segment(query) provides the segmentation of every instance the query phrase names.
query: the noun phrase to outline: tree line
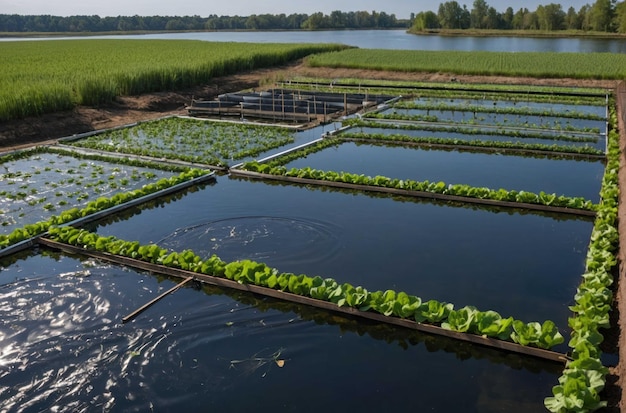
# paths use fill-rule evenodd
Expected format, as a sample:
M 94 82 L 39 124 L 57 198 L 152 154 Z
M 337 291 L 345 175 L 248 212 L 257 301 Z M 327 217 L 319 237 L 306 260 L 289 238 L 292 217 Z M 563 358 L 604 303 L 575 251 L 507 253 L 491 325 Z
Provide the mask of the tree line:
M 211 15 L 207 17 L 193 16 L 132 16 L 100 17 L 96 15 L 88 16 L 72 16 L 66 17 L 46 15 L 16 15 L 0 14 L 0 32 L 85 32 L 148 31 L 192 31 L 215 30 L 284 30 L 357 29 L 376 29 L 409 28 L 412 21 L 398 18 L 393 14 L 374 11 L 361 11 L 351 12 L 333 11 L 328 15 L 321 13 L 280 15 L 266 14 L 243 16 L 223 16 Z
M 626 33 L 626 1 L 619 2 L 615 0 L 597 0 L 592 4 L 587 4 L 576 10 L 573 6 L 565 10 L 562 5 L 554 3 L 539 6 L 533 11 L 521 6 L 516 12 L 512 7 L 508 7 L 504 12 L 499 12 L 493 7 L 489 6 L 485 0 L 474 0 L 471 10 L 455 1 L 448 1 L 440 4 L 437 12 L 433 11 L 420 12 L 415 17 L 412 24 L 412 31 L 426 31 L 436 29 L 488 29 L 511 30 L 538 30 L 545 31 L 568 30 Z
M 565 10 L 562 5 L 555 3 L 540 5 L 533 11 L 521 6 L 516 12 L 511 6 L 501 13 L 484 0 L 474 0 L 470 9 L 456 1 L 447 1 L 439 4 L 437 11 L 426 11 L 411 14 L 410 19 L 397 19 L 394 13 L 359 11 L 344 12 L 337 10 L 327 14 L 320 12 L 312 14 L 265 14 L 245 16 L 136 16 L 100 17 L 96 15 L 87 16 L 16 15 L 0 14 L 0 32 L 97 32 L 240 30 L 280 30 L 375 29 L 409 28 L 415 32 L 445 29 L 539 30 L 544 31 L 569 30 L 626 33 L 626 1 L 608 0 L 597 0 L 592 4 L 585 4 L 577 10 L 573 6 Z

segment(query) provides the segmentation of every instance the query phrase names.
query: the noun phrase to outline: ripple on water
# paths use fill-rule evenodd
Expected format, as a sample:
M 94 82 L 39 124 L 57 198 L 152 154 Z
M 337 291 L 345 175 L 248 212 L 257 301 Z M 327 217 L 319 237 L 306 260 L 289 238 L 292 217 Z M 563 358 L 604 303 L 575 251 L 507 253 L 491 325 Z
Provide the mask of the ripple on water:
M 295 218 L 264 216 L 244 216 L 219 220 L 179 229 L 158 242 L 160 246 L 177 251 L 191 249 L 204 258 L 214 254 L 226 261 L 249 259 L 264 262 L 277 267 L 288 266 L 293 263 L 304 264 L 326 260 L 336 255 L 342 247 L 338 234 L 341 230 L 328 223 Z

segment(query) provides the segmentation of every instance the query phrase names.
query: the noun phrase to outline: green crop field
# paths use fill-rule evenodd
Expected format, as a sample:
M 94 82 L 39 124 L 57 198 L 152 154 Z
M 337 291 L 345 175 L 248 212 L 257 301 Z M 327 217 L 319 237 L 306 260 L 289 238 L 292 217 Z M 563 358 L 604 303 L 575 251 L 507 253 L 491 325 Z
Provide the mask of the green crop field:
M 361 49 L 340 50 L 309 57 L 308 62 L 311 66 L 322 67 L 351 68 L 413 72 L 445 72 L 455 74 L 481 75 L 524 76 L 540 78 L 561 78 L 568 77 L 582 79 L 621 79 L 626 77 L 626 55 L 607 53 L 568 53 L 522 52 L 517 53 L 474 51 L 470 52 L 460 51 L 424 51 Z
M 203 83 L 214 77 L 245 70 L 282 64 L 315 53 L 340 49 L 346 46 L 313 44 L 261 44 L 180 40 L 71 40 L 4 42 L 0 43 L 0 55 L 2 59 L 2 70 L 0 74 L 0 120 L 8 120 L 55 111 L 68 109 L 81 104 L 95 104 L 112 100 L 116 96 L 177 89 Z

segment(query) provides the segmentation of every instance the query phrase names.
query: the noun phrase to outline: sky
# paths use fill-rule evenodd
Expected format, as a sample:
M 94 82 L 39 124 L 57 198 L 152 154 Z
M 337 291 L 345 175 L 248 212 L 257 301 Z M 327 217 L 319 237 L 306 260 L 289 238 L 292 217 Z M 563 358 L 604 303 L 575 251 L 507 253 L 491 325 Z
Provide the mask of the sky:
M 134 15 L 147 16 L 159 15 L 168 16 L 198 15 L 204 17 L 212 15 L 248 16 L 254 14 L 282 14 L 302 13 L 311 14 L 317 12 L 328 14 L 334 10 L 340 10 L 345 12 L 365 10 L 395 14 L 397 18 L 409 18 L 411 13 L 430 10 L 436 12 L 439 5 L 445 1 L 419 0 L 352 0 L 348 1 L 328 0 L 229 0 L 225 1 L 205 0 L 55 0 L 0 0 L 0 14 L 43 15 L 69 16 L 73 15 L 130 16 Z M 555 0 L 527 0 L 521 3 L 515 0 L 486 0 L 487 4 L 500 12 L 511 6 L 515 10 L 524 7 L 532 11 L 536 10 L 537 6 L 543 4 L 559 3 L 566 12 L 571 6 L 578 10 L 585 4 L 593 4 L 596 0 L 582 0 L 563 2 Z M 460 5 L 466 5 L 471 11 L 473 0 L 457 0 Z

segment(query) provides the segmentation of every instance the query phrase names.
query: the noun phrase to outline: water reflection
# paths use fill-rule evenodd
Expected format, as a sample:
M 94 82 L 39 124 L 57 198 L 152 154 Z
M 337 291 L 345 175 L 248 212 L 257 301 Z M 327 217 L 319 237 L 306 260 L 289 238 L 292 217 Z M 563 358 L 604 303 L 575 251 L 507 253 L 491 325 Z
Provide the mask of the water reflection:
M 203 285 L 184 287 L 128 324 L 120 324 L 121 316 L 173 285 L 171 279 L 56 254 L 49 256 L 24 257 L 4 269 L 0 276 L 0 302 L 21 304 L 0 306 L 0 410 L 25 412 L 46 411 L 70 412 L 105 411 L 201 411 L 211 407 L 218 411 L 293 411 L 318 412 L 330 405 L 343 410 L 356 406 L 364 412 L 407 407 L 425 410 L 481 412 L 515 403 L 525 408 L 517 411 L 537 411 L 560 373 L 561 366 L 381 324 L 360 321 L 307 307 Z M 27 283 L 6 283 L 18 274 Z M 450 388 L 455 389 L 455 398 L 446 397 Z M 493 376 L 506 385 L 494 386 Z M 322 383 L 333 383 L 320 391 Z

